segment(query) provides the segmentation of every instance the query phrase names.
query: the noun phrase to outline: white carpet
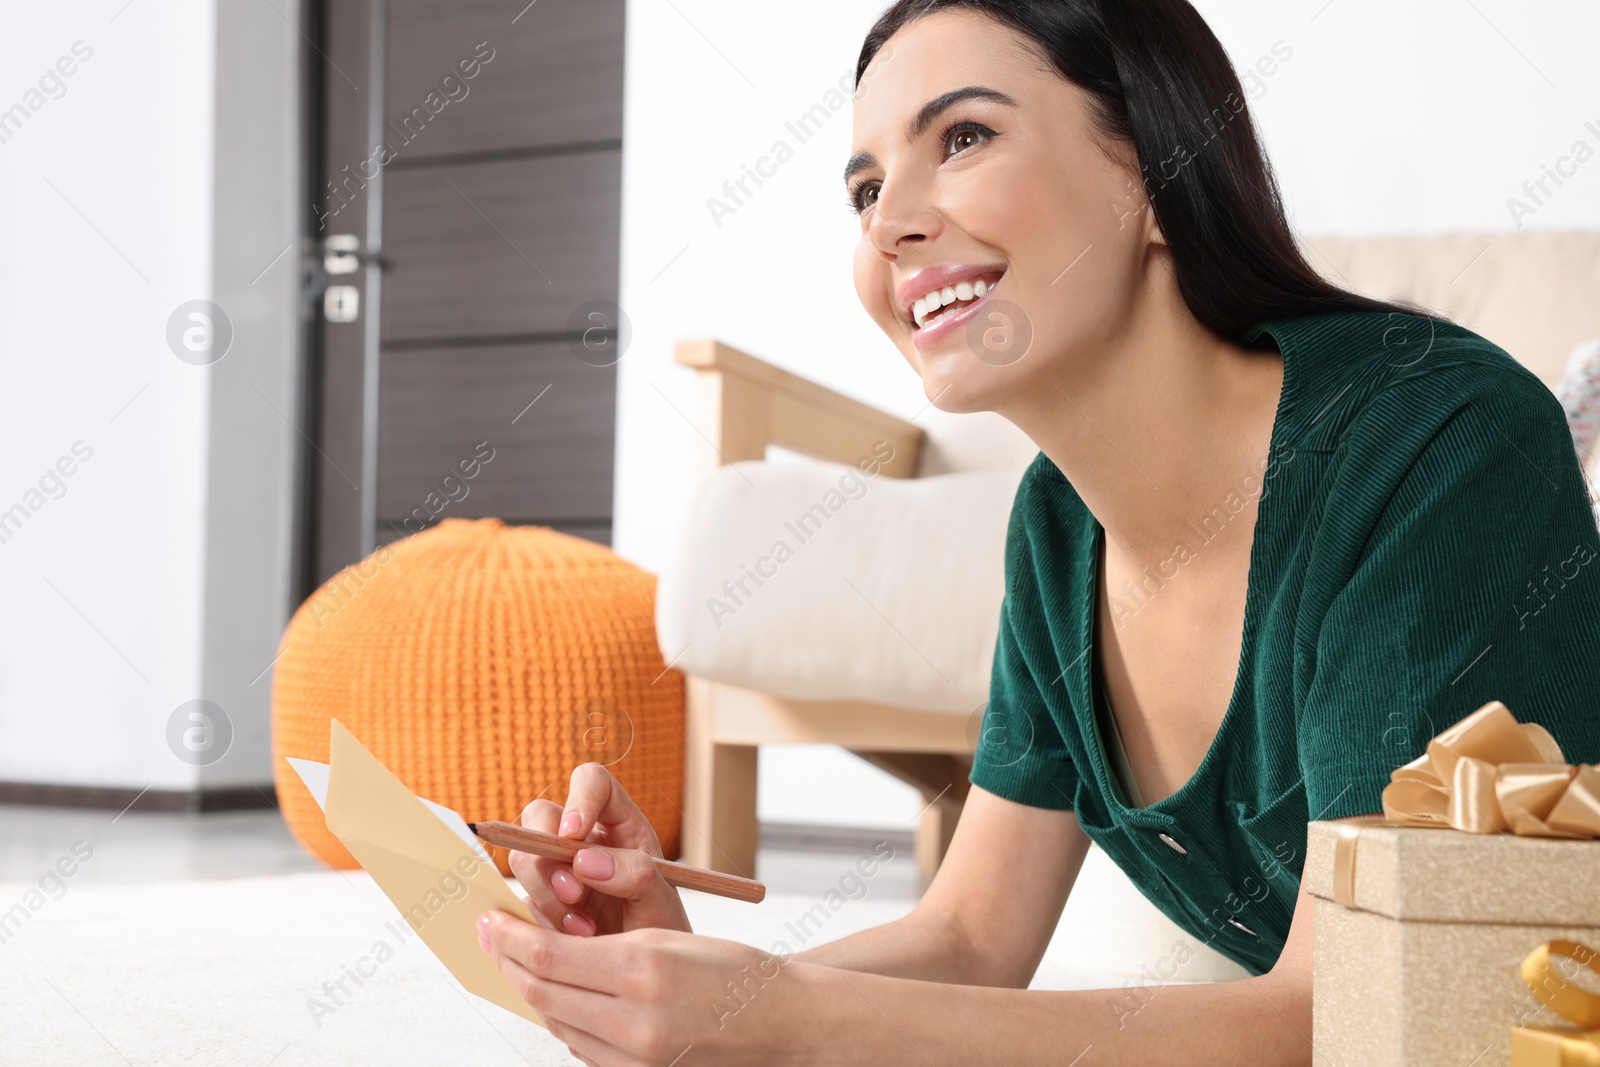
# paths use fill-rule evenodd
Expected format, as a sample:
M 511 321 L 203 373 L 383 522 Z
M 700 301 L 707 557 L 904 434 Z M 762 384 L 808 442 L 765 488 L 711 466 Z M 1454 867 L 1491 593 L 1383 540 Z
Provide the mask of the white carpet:
M 280 1067 L 331 1064 L 523 1066 L 576 1063 L 547 1031 L 463 992 L 420 940 L 406 933 L 394 908 L 364 873 L 327 872 L 234 880 L 127 886 L 70 886 L 60 899 L 31 898 L 25 921 L 0 928 L 0 1064 L 11 1067 L 122 1065 Z M 779 941 L 800 948 L 790 925 L 812 910 L 820 898 L 777 894 L 756 906 L 690 893 L 685 897 L 696 930 L 770 949 Z M 1070 936 L 1064 921 L 1034 984 L 1038 988 L 1121 987 L 1150 972 L 1142 951 L 1127 955 L 1124 969 L 1093 972 L 1068 964 L 1067 940 L 1078 947 L 1070 958 L 1082 961 L 1086 940 L 1112 916 L 1095 906 Z M 870 893 L 830 914 L 804 943 L 812 945 L 899 917 L 910 904 L 876 900 Z M 0 882 L 0 908 L 10 909 L 38 886 Z M 345 974 L 365 957 L 369 975 L 358 984 Z M 1163 952 L 1173 943 L 1162 932 L 1146 943 Z M 344 980 L 344 991 L 323 986 Z
M 10 1067 L 121 1065 L 283 1067 L 317 1064 L 548 1065 L 575 1063 L 561 1044 L 539 1027 L 463 992 L 418 938 L 407 938 L 397 912 L 365 874 L 332 872 L 224 881 L 199 881 L 124 887 L 74 887 L 58 900 L 48 900 L 0 945 L 0 1063 Z M 697 930 L 766 947 L 796 939 L 782 929 L 817 903 L 816 899 L 776 895 L 755 906 L 686 893 Z M 810 937 L 813 945 L 897 917 L 906 905 L 881 903 L 869 897 L 847 903 Z M 0 902 L 8 907 L 34 886 L 0 883 Z M 357 983 L 344 975 L 364 956 L 370 976 Z M 342 979 L 347 993 L 323 988 Z

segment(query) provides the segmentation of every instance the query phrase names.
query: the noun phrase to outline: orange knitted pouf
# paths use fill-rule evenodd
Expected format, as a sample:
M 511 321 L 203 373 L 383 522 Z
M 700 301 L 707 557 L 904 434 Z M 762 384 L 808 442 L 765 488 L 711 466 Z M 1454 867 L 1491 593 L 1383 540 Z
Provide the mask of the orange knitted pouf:
M 294 834 L 309 851 L 333 867 L 359 866 L 326 826 L 323 813 L 283 757 L 329 760 L 329 718 L 337 718 L 414 793 L 457 810 L 467 820 L 518 820 L 522 807 L 539 796 L 564 804 L 571 771 L 587 761 L 606 763 L 651 822 L 669 859 L 678 855 L 683 784 L 684 684 L 682 673 L 666 669 L 656 641 L 654 613 L 655 577 L 599 545 L 543 527 L 509 527 L 497 519 L 446 519 L 429 530 L 388 546 L 331 578 L 296 611 L 283 634 L 273 682 L 273 764 L 279 804 Z M 490 849 L 503 873 L 509 873 L 504 850 Z

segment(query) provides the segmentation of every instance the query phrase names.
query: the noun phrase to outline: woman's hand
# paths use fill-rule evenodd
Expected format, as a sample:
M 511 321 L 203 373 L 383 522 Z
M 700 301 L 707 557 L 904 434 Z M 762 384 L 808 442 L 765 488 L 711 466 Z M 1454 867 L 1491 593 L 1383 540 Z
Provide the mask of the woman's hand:
M 641 929 L 611 937 L 583 939 L 560 936 L 496 910 L 478 916 L 479 942 L 549 1028 L 582 1062 L 599 1067 L 736 1064 L 762 1063 L 766 1067 L 799 1062 L 819 1048 L 818 1013 L 807 1005 L 827 1002 L 811 999 L 818 977 L 829 971 L 742 944 L 674 931 Z
M 651 858 L 664 856 L 655 832 L 631 798 L 603 765 L 588 762 L 573 771 L 565 809 L 549 800 L 535 800 L 522 812 L 522 826 L 590 844 L 569 864 L 513 851 L 509 866 L 529 895 L 529 906 L 557 930 L 583 937 L 653 927 L 689 932 L 690 924 L 676 890 L 667 884 Z

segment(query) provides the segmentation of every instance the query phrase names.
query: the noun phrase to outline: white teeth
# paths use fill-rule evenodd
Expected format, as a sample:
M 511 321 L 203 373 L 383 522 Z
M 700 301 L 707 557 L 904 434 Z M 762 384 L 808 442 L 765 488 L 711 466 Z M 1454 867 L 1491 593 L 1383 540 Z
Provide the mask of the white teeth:
M 928 324 L 929 318 L 944 307 L 959 301 L 965 301 L 983 297 L 992 287 L 981 279 L 973 281 L 963 281 L 931 291 L 914 302 L 911 310 L 913 319 L 919 329 Z

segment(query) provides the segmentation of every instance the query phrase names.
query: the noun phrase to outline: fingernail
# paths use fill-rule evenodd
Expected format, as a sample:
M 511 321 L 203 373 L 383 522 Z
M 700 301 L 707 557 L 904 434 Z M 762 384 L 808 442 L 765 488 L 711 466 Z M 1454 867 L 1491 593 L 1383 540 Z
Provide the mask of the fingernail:
M 586 849 L 577 853 L 573 861 L 574 869 L 587 878 L 602 880 L 611 878 L 615 872 L 615 863 L 613 857 L 607 853 L 591 849 Z
M 564 814 L 559 827 L 560 836 L 571 836 L 577 834 L 581 826 L 581 814 L 574 810 Z
M 571 935 L 584 937 L 592 936 L 595 931 L 594 924 L 586 917 L 577 913 L 569 913 L 563 916 L 562 924 L 565 930 Z
M 478 935 L 478 942 L 481 949 L 487 953 L 492 951 L 491 944 L 486 936 L 480 928 Z
M 492 927 L 493 919 L 493 915 L 489 912 L 483 912 L 477 918 L 477 922 L 481 932 L 486 932 Z
M 569 903 L 575 903 L 585 890 L 582 884 L 575 878 L 571 872 L 564 869 L 559 869 L 551 875 L 552 888 L 563 901 Z

